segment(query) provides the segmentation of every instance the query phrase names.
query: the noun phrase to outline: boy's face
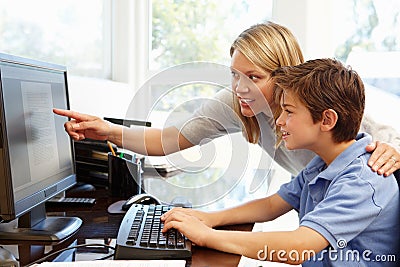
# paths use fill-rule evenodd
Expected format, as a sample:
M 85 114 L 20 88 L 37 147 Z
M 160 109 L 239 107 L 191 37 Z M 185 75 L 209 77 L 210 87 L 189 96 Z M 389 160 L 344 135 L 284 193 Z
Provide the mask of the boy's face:
M 280 128 L 282 135 L 282 139 L 285 143 L 286 148 L 290 150 L 295 149 L 305 149 L 314 150 L 316 143 L 319 139 L 320 128 L 319 123 L 314 123 L 310 112 L 303 103 L 299 101 L 298 97 L 291 92 L 284 91 L 282 95 L 280 103 L 282 108 L 282 112 L 276 121 L 276 125 Z

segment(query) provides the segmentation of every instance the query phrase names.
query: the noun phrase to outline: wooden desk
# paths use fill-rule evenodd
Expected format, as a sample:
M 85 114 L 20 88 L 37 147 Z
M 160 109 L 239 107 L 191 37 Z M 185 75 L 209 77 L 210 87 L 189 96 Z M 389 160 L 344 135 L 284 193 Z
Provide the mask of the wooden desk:
M 67 196 L 86 197 L 92 197 L 96 198 L 96 204 L 88 207 L 47 207 L 48 216 L 75 216 L 83 219 L 83 224 L 77 233 L 67 240 L 59 244 L 54 244 L 51 246 L 37 245 L 33 245 L 28 242 L 18 245 L 19 257 L 21 266 L 24 266 L 58 249 L 78 244 L 94 243 L 111 244 L 115 244 L 120 224 L 125 214 L 111 214 L 107 212 L 107 208 L 113 203 L 122 199 L 117 197 L 112 197 L 110 193 L 104 188 L 97 188 L 97 190 L 78 194 L 72 194 L 67 191 Z M 241 257 L 238 255 L 229 254 L 206 248 L 194 246 L 192 250 L 193 257 L 187 262 L 187 266 L 237 266 Z M 236 183 L 236 190 L 232 190 L 216 201 L 211 205 L 200 207 L 202 209 L 218 209 L 227 205 L 226 199 L 234 199 L 236 202 L 230 200 L 228 204 L 233 205 L 241 203 L 250 199 L 262 196 L 267 194 L 267 190 L 271 179 L 271 173 L 257 193 L 249 193 L 246 189 L 253 180 L 243 178 L 240 183 Z M 63 256 L 68 260 L 75 259 L 95 260 L 113 252 L 106 249 L 95 249 L 86 248 L 77 250 L 72 256 Z M 253 226 L 252 224 L 224 227 L 224 229 L 251 231 Z M 148 178 L 147 186 L 155 188 L 163 188 L 165 183 L 159 185 L 160 180 Z M 195 199 L 195 203 L 200 203 L 199 199 Z M 181 177 L 183 181 L 186 178 Z
M 110 197 L 107 190 L 100 188 L 93 192 L 85 192 L 86 197 L 96 197 L 96 204 L 90 207 L 48 207 L 47 209 L 49 216 L 54 215 L 77 216 L 83 220 L 83 224 L 79 231 L 70 238 L 59 244 L 53 244 L 52 249 L 44 245 L 24 243 L 18 245 L 19 257 L 21 266 L 25 266 L 34 261 L 50 253 L 55 250 L 67 247 L 72 245 L 83 244 L 90 242 L 109 244 L 115 242 L 118 232 L 120 223 L 124 215 L 122 214 L 108 214 L 107 207 L 119 199 L 115 197 Z M 193 246 L 192 251 L 193 257 L 187 261 L 187 266 L 197 267 L 198 266 L 237 266 L 240 260 L 240 256 L 221 252 L 206 248 Z M 64 256 L 63 258 L 93 260 L 113 252 L 107 249 L 96 249 L 84 248 L 76 250 L 75 254 L 69 256 L 71 257 Z M 253 225 L 247 224 L 245 225 L 230 226 L 223 229 L 251 231 Z

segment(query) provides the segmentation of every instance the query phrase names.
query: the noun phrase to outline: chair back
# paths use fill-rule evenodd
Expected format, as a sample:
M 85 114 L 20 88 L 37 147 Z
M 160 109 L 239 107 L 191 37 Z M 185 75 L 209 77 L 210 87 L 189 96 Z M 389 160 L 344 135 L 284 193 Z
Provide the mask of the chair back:
M 393 173 L 395 177 L 399 187 L 400 189 L 400 169 L 397 170 Z

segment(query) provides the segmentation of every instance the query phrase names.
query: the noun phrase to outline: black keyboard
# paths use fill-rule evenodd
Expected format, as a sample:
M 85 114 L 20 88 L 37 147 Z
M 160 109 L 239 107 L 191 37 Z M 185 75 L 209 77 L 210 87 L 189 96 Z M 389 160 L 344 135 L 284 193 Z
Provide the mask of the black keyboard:
M 160 231 L 163 229 L 163 223 L 160 219 L 161 215 L 173 207 L 162 205 L 151 205 L 133 204 L 125 215 L 121 223 L 118 234 L 116 244 L 116 249 L 114 259 L 122 259 L 126 260 L 133 259 L 186 259 L 191 257 L 191 242 L 176 229 L 171 229 L 165 234 Z

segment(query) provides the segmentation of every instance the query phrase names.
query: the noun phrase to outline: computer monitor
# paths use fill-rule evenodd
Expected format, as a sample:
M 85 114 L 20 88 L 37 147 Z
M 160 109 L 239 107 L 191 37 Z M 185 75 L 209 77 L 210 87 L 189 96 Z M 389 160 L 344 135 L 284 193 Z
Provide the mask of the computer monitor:
M 64 239 L 76 232 L 82 224 L 82 219 L 74 217 L 46 217 L 45 201 L 52 197 L 65 191 L 76 183 L 74 165 L 72 141 L 66 133 L 63 126 L 67 119 L 53 114 L 52 109 L 57 108 L 68 109 L 69 105 L 66 68 L 63 66 L 0 53 L 0 218 L 0 240 L 10 240 L 55 241 Z

